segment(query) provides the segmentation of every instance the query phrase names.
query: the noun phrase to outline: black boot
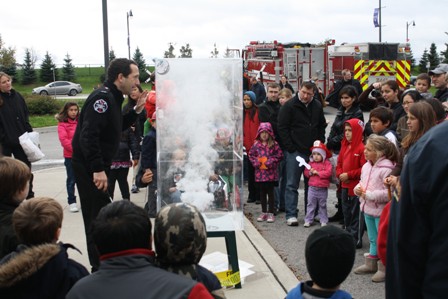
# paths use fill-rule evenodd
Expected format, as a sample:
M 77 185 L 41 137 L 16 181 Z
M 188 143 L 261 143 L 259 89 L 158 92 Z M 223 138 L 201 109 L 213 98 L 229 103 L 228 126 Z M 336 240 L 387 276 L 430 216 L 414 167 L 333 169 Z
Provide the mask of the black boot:
M 338 201 L 336 205 L 334 206 L 338 209 L 337 210 L 336 214 L 331 217 L 329 217 L 329 222 L 335 222 L 339 221 L 340 224 L 345 224 L 344 223 L 344 217 L 342 209 L 342 203 L 341 192 L 339 191 L 337 191 L 337 199 Z M 342 223 L 341 222 L 342 220 Z
M 342 209 L 341 210 L 338 206 L 338 209 L 335 215 L 334 215 L 330 217 L 329 218 L 329 222 L 336 222 L 342 220 L 343 220 L 343 216 Z

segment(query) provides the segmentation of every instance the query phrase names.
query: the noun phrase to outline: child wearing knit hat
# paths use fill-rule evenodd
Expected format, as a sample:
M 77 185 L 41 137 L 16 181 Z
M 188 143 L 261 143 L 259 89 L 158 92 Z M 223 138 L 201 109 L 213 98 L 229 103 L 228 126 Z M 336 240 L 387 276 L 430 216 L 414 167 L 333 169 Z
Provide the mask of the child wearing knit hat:
M 306 242 L 305 252 L 305 256 L 307 268 L 311 280 L 300 283 L 287 294 L 286 299 L 313 298 L 352 299 L 352 296 L 348 293 L 339 289 L 342 283 L 350 273 L 354 263 L 355 257 L 355 243 L 353 237 L 347 232 L 334 226 L 329 225 L 315 230 L 309 236 Z
M 321 141 L 316 140 L 311 148 L 310 165 L 310 169 L 306 168 L 305 167 L 304 174 L 309 179 L 308 186 L 308 196 L 307 211 L 305 219 L 304 227 L 310 227 L 314 219 L 316 209 L 318 209 L 318 213 L 320 220 L 321 226 L 326 226 L 328 222 L 327 206 L 328 188 L 330 184 L 330 180 L 332 175 L 332 163 L 328 160 L 331 156 L 331 153 Z

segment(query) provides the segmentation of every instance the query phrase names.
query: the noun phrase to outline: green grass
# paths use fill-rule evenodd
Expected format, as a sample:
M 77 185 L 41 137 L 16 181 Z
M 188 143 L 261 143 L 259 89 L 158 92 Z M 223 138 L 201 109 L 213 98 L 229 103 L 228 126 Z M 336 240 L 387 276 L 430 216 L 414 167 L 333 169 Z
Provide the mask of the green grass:
M 102 74 L 104 74 L 104 67 L 87 67 L 75 67 L 76 78 L 73 82 L 81 84 L 83 90 L 82 94 L 90 94 L 95 86 L 102 83 L 100 79 Z M 37 95 L 32 95 L 32 89 L 39 86 L 43 86 L 47 84 L 39 81 L 33 84 L 27 85 L 22 85 L 17 81 L 13 81 L 13 88 L 22 94 L 23 97 L 28 101 L 36 100 Z M 53 115 L 47 114 L 49 115 L 30 115 L 30 122 L 33 128 L 35 128 L 58 125 L 53 113 Z M 144 89 L 151 90 L 151 85 L 143 82 L 141 84 Z M 78 102 L 81 108 L 85 101 L 74 99 L 70 101 Z M 58 100 L 58 106 L 62 107 L 67 100 Z M 39 70 L 36 70 L 37 76 L 39 75 Z M 61 70 L 59 68 L 59 74 L 61 74 Z M 153 66 L 151 71 L 154 71 Z
M 100 77 L 104 72 L 104 67 L 89 67 L 79 68 L 75 68 L 76 78 L 74 81 L 74 83 L 82 84 L 81 85 L 83 89 L 83 93 L 90 93 L 94 87 L 101 83 Z M 19 82 L 13 81 L 13 88 L 19 92 L 24 95 L 31 94 L 33 88 L 46 85 L 48 83 L 39 81 L 33 84 L 27 85 L 21 85 Z M 61 75 L 62 70 L 60 68 L 58 71 L 59 75 Z M 36 70 L 37 76 L 39 76 L 39 70 Z
M 102 83 L 100 79 L 101 75 L 104 74 L 104 68 L 102 67 L 88 67 L 84 68 L 76 68 L 76 83 L 81 84 L 81 85 L 83 89 L 83 93 L 90 93 L 93 89 L 93 88 Z
M 54 115 L 33 115 L 29 118 L 31 126 L 34 128 L 46 127 L 51 126 L 56 126 L 57 124 L 57 120 L 56 120 Z
M 75 67 L 76 79 L 72 81 L 81 85 L 83 89 L 83 94 L 90 94 L 94 87 L 102 83 L 100 79 L 101 75 L 104 74 L 104 67 Z M 46 85 L 47 83 L 39 81 L 33 84 L 27 85 L 22 85 L 17 81 L 13 81 L 13 88 L 18 91 L 24 96 L 31 95 L 32 89 L 37 87 Z M 144 89 L 150 89 L 150 84 L 145 84 L 143 81 L 141 84 Z M 58 69 L 59 75 L 61 75 L 62 69 Z M 154 67 L 150 67 L 150 71 L 154 71 Z M 36 70 L 37 76 L 38 76 L 40 70 Z M 20 72 L 19 75 L 20 78 Z

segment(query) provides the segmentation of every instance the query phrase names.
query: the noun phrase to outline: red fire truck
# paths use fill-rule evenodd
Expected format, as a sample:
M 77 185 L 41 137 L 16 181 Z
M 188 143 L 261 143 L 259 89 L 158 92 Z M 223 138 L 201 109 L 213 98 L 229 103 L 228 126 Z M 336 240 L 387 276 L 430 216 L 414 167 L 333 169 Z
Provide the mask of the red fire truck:
M 318 45 L 307 43 L 300 43 L 296 42 L 288 43 L 279 43 L 276 41 L 268 43 L 252 41 L 243 51 L 243 57 L 246 70 L 249 76 L 253 76 L 262 77 L 263 83 L 276 82 L 280 82 L 280 76 L 286 74 L 289 82 L 296 91 L 300 82 L 313 79 L 326 95 L 329 89 L 328 78 L 328 48 L 334 41 L 324 44 Z
M 279 82 L 281 75 L 286 74 L 289 82 L 296 90 L 301 82 L 307 80 L 314 80 L 326 96 L 333 87 L 334 81 L 342 78 L 341 70 L 348 69 L 352 71 L 355 79 L 359 80 L 364 89 L 374 82 L 396 79 L 401 87 L 405 87 L 409 84 L 410 76 L 410 51 L 409 44 L 387 43 L 363 43 L 334 46 L 335 40 L 330 40 L 320 44 L 300 43 L 296 42 L 288 43 L 280 43 L 276 41 L 269 43 L 253 41 L 243 49 L 244 66 L 249 76 L 262 77 L 262 83 Z
M 364 89 L 376 82 L 381 82 L 389 80 L 396 80 L 400 87 L 405 88 L 410 84 L 410 73 L 411 69 L 410 52 L 410 48 L 409 44 L 390 43 L 358 43 L 356 44 L 345 44 L 338 46 L 334 46 L 334 48 L 330 53 L 329 62 L 330 76 L 330 80 L 333 81 L 336 74 L 341 74 L 342 69 L 348 69 L 353 71 L 353 77 L 359 81 Z

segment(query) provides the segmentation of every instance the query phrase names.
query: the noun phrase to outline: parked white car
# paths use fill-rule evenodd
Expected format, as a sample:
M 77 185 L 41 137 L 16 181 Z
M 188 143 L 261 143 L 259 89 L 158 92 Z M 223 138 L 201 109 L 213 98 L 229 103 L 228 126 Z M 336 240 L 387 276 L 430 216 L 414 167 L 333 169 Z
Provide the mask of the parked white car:
M 57 81 L 47 84 L 47 85 L 35 88 L 32 90 L 32 94 L 47 95 L 64 95 L 75 96 L 79 93 L 82 93 L 82 88 L 80 84 L 78 84 L 68 81 Z

